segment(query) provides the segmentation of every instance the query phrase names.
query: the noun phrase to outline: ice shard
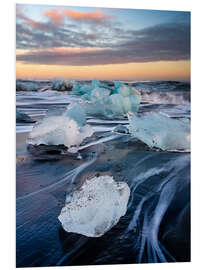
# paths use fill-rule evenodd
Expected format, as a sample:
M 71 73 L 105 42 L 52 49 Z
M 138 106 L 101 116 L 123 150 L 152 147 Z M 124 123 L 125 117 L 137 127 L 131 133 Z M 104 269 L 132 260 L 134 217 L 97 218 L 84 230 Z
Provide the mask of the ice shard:
M 113 177 L 107 175 L 105 176 L 95 177 L 91 179 L 87 179 L 81 188 L 73 193 L 71 197 L 67 196 L 66 204 L 62 209 L 60 215 L 58 217 L 65 231 L 72 232 L 84 235 L 90 237 L 100 237 L 108 231 L 117 224 L 120 218 L 125 215 L 130 194 L 130 190 L 126 182 L 115 182 Z
M 141 115 L 136 114 L 132 113 L 128 113 L 129 124 L 129 130 L 132 135 L 133 136 L 145 143 L 151 148 L 156 147 L 154 148 L 159 148 L 163 150 L 173 151 L 174 150 L 190 150 L 190 124 L 189 120 L 185 121 L 178 119 L 174 119 L 166 116 L 160 113 L 149 113 Z

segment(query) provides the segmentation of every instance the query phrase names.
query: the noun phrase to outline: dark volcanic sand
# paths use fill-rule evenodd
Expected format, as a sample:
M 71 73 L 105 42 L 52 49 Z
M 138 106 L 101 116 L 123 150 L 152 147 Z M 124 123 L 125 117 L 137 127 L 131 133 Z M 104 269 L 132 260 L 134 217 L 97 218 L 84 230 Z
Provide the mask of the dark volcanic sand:
M 190 153 L 170 153 L 152 150 L 142 143 L 133 139 L 128 135 L 122 134 L 116 139 L 88 147 L 80 152 L 82 159 L 76 154 L 68 154 L 63 147 L 47 147 L 43 146 L 37 147 L 29 146 L 26 141 L 31 123 L 18 123 L 16 137 L 16 267 L 71 265 L 84 265 L 115 264 L 153 262 L 177 262 L 190 261 Z M 64 231 L 58 219 L 59 214 L 65 202 L 66 194 L 73 192 L 82 185 L 87 177 L 102 174 L 112 175 L 115 181 L 124 181 L 128 183 L 131 192 L 126 215 L 121 218 L 117 225 L 100 238 L 89 238 L 85 236 L 73 233 L 68 233 Z M 17 108 L 28 114 L 35 121 L 41 119 L 48 109 L 64 108 L 73 99 L 63 94 L 47 93 L 17 93 Z M 152 111 L 161 111 L 169 113 L 173 117 L 189 117 L 190 111 L 189 105 L 162 104 L 159 99 L 159 104 L 151 103 L 145 103 L 140 106 L 139 112 Z M 97 141 L 104 136 L 111 136 L 112 132 L 97 133 L 89 141 Z M 103 124 L 105 126 L 115 126 L 116 124 Z M 99 122 L 92 126 L 103 126 Z

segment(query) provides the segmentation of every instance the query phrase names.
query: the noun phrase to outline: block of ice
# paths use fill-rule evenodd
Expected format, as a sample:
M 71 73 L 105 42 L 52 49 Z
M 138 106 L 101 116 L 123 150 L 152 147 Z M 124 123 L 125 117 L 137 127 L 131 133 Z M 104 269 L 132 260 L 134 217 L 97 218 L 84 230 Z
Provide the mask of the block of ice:
M 108 85 L 97 80 L 92 80 L 91 84 L 82 84 L 78 82 L 74 82 L 73 85 L 72 91 L 71 92 L 72 94 L 82 96 L 83 99 L 86 100 L 91 100 L 91 95 L 93 90 L 96 89 L 99 91 L 101 91 L 98 89 L 102 89 L 107 93 L 108 92 L 103 89 L 110 89 L 109 90 L 111 93 L 110 87 Z M 94 94 L 93 95 L 94 97 Z
M 184 121 L 176 119 L 170 118 L 160 113 L 152 113 L 144 114 L 139 116 L 132 113 L 128 113 L 129 125 L 129 130 L 132 135 L 145 143 L 150 147 L 154 147 L 159 148 L 163 150 L 190 150 L 190 125 L 189 121 Z
M 55 115 L 47 116 L 44 118 L 34 126 L 28 138 L 28 142 L 31 144 L 38 145 L 42 144 L 49 145 L 64 145 L 68 147 L 75 146 L 79 146 L 86 137 L 90 137 L 93 133 L 93 129 L 90 125 L 86 125 L 86 116 L 82 108 L 79 104 L 75 104 L 67 107 L 67 111 L 63 112 L 62 115 Z
M 73 81 L 66 79 L 59 79 L 55 78 L 53 81 L 52 89 L 54 90 L 61 91 L 70 91 L 72 89 L 73 85 Z
M 101 176 L 99 177 L 95 177 L 86 181 L 81 188 L 73 193 L 72 197 L 68 196 L 67 197 L 66 203 L 61 212 L 58 218 L 62 224 L 63 228 L 68 232 L 72 232 L 82 234 L 89 237 L 100 237 L 118 223 L 120 217 L 125 215 L 130 194 L 130 190 L 126 182 L 115 182 L 113 177 L 107 176 Z
M 16 91 L 34 91 L 38 90 L 38 87 L 36 83 L 30 82 L 22 82 L 16 81 Z
M 138 111 L 139 106 L 141 98 L 139 92 L 135 90 L 131 87 L 127 86 L 120 82 L 114 82 L 114 89 L 112 89 L 107 85 L 96 80 L 93 80 L 91 85 L 87 84 L 83 85 L 77 82 L 75 83 L 71 93 L 76 95 L 80 95 L 83 100 L 87 100 L 92 103 L 86 103 L 84 107 L 87 113 L 93 116 L 97 116 L 111 118 L 115 117 L 119 118 L 124 116 L 127 112 L 131 111 L 135 112 Z

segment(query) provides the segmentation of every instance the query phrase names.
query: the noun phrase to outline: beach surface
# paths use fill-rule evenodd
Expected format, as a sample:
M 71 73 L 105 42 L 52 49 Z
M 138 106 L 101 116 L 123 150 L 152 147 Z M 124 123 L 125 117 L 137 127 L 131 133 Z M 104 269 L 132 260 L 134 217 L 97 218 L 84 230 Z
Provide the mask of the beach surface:
M 127 118 L 111 120 L 91 117 L 87 118 L 87 123 L 92 126 L 95 132 L 93 136 L 84 140 L 78 153 L 70 153 L 62 146 L 30 145 L 27 139 L 35 123 L 44 117 L 47 111 L 63 109 L 69 104 L 80 100 L 80 96 L 71 96 L 68 91 L 59 92 L 50 89 L 45 91 L 16 91 L 16 106 L 19 111 L 29 116 L 34 122 L 17 121 L 16 126 L 16 267 L 75 265 L 87 265 L 168 262 L 185 262 L 190 261 L 190 153 L 174 151 L 168 152 L 155 149 L 150 149 L 147 145 L 128 134 L 113 131 L 119 125 L 125 126 L 129 123 Z M 116 182 L 123 181 L 127 183 L 131 191 L 126 215 L 121 218 L 117 225 L 98 239 L 64 231 L 58 219 L 61 210 L 64 205 L 67 194 L 72 193 L 80 188 L 89 176 L 111 175 Z M 135 89 L 141 89 L 142 99 L 139 109 L 139 113 L 150 112 L 162 112 L 172 118 L 183 118 L 190 119 L 190 92 L 187 85 L 183 86 L 175 82 L 165 82 L 165 84 L 158 82 L 145 82 L 139 83 L 127 82 L 135 85 Z

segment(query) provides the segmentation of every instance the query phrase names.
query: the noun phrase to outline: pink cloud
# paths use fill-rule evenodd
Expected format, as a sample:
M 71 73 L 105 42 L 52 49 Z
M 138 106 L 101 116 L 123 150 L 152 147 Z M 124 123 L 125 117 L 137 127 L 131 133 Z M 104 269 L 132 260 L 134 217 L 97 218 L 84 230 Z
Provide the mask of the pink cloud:
M 98 11 L 86 12 L 81 12 L 75 11 L 68 9 L 63 9 L 63 11 L 62 12 L 69 17 L 76 20 L 80 21 L 93 22 L 100 23 L 105 21 L 110 18 L 109 16 L 105 14 Z
M 63 22 L 64 18 L 64 13 L 63 15 L 60 11 L 56 10 L 46 10 L 45 12 L 44 10 L 44 15 L 50 19 L 52 21 L 56 23 L 58 23 Z

